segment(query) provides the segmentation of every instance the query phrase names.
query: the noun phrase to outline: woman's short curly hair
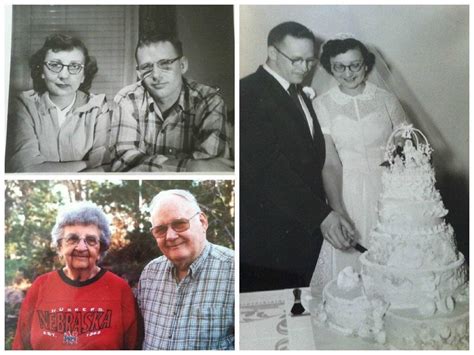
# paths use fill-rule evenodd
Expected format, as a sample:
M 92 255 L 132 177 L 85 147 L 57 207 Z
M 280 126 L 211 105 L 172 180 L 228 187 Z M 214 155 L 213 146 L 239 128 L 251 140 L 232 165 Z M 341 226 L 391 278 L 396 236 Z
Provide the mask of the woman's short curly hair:
M 98 71 L 96 59 L 88 54 L 88 50 L 84 43 L 78 38 L 63 34 L 53 34 L 47 37 L 41 49 L 32 55 L 29 61 L 34 90 L 40 93 L 44 93 L 47 89 L 42 76 L 44 68 L 44 62 L 47 52 L 50 50 L 54 52 L 65 51 L 70 51 L 76 48 L 82 51 L 85 57 L 84 70 L 84 81 L 78 89 L 88 94 L 91 87 L 93 79 Z
M 109 226 L 109 222 L 103 211 L 95 203 L 84 201 L 70 204 L 62 208 L 57 215 L 56 222 L 51 233 L 53 245 L 59 246 L 64 233 L 64 228 L 67 226 L 80 225 L 96 225 L 100 231 L 100 252 L 103 257 L 110 246 L 111 238 L 111 232 Z
M 338 55 L 346 52 L 352 49 L 359 49 L 364 59 L 364 63 L 367 67 L 367 75 L 371 71 L 375 63 L 375 55 L 369 51 L 365 45 L 357 39 L 351 38 L 346 38 L 344 39 L 337 39 L 329 40 L 323 45 L 322 49 L 322 53 L 320 57 L 320 62 L 327 72 L 332 75 L 332 69 L 330 59 Z

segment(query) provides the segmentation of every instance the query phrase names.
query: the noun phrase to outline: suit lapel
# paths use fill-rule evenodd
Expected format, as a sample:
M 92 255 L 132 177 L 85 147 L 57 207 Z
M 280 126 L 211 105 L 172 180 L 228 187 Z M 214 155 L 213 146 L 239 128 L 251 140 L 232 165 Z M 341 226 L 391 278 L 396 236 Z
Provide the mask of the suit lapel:
M 258 72 L 262 77 L 262 79 L 266 84 L 265 86 L 269 88 L 269 94 L 272 96 L 275 103 L 278 107 L 287 112 L 290 119 L 294 120 L 302 139 L 307 140 L 309 144 L 313 145 L 313 139 L 310 132 L 306 118 L 297 107 L 288 93 L 275 78 L 268 73 L 263 67 L 259 67 Z M 313 118 L 313 123 L 315 119 L 315 114 L 311 104 L 308 104 L 305 97 L 303 97 L 303 98 Z

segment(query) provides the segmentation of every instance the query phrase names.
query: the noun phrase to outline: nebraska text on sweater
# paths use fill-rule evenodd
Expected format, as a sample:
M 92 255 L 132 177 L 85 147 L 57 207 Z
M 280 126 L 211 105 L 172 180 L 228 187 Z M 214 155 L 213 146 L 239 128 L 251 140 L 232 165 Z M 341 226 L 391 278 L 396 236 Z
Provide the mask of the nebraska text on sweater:
M 112 311 L 110 310 L 96 309 L 92 308 L 83 312 L 81 308 L 79 311 L 68 309 L 65 311 L 59 311 L 55 310 L 54 312 L 39 310 L 37 312 L 41 329 L 60 333 L 69 332 L 77 332 L 79 335 L 87 332 L 96 331 L 106 328 L 110 328 L 112 317 Z

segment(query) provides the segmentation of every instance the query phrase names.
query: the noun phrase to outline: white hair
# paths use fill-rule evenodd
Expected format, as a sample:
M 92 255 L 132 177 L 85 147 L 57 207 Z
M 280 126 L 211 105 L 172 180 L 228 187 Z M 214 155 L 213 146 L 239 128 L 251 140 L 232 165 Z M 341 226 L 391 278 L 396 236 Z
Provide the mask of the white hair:
M 201 209 L 195 197 L 189 191 L 180 189 L 172 189 L 168 190 L 164 190 L 160 192 L 155 196 L 151 202 L 150 207 L 150 216 L 153 216 L 155 212 L 159 206 L 162 200 L 170 196 L 178 196 L 184 199 L 191 204 L 195 208 L 196 212 L 201 212 Z
M 104 256 L 111 243 L 111 233 L 107 217 L 103 211 L 94 203 L 87 201 L 79 201 L 81 202 L 76 202 L 63 206 L 59 211 L 57 215 L 56 222 L 52 230 L 51 235 L 53 244 L 57 246 L 59 240 L 63 239 L 63 234 L 65 226 L 82 225 L 93 225 L 97 226 L 101 233 L 100 238 L 100 247 L 102 256 Z

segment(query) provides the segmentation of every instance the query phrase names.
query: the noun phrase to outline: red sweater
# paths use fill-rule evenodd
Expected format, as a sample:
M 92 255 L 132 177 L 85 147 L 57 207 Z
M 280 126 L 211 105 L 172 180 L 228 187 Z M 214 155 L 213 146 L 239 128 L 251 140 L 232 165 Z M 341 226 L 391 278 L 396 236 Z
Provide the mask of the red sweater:
M 132 291 L 125 281 L 112 273 L 103 269 L 93 278 L 83 282 L 74 281 L 66 277 L 62 270 L 52 272 L 42 275 L 36 279 L 29 290 L 22 304 L 13 345 L 14 350 L 32 349 L 37 350 L 98 350 L 135 349 L 137 341 L 137 311 L 136 304 Z

